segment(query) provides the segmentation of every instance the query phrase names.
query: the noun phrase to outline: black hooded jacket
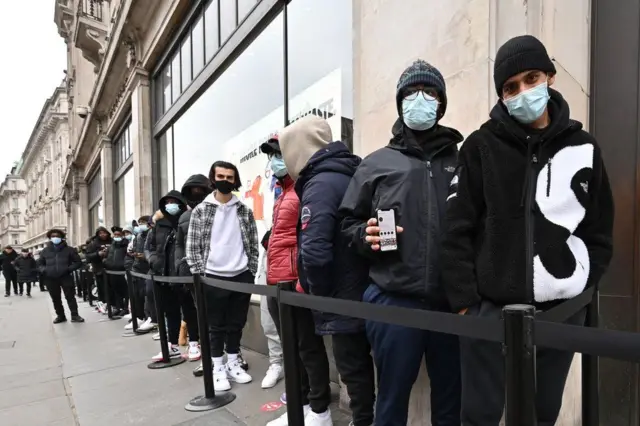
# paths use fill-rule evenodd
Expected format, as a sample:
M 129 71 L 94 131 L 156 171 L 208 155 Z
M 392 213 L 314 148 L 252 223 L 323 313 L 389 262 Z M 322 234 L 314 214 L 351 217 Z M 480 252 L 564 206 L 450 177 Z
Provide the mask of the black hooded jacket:
M 422 299 L 429 308 L 442 309 L 447 306 L 445 294 L 440 281 L 439 254 L 440 236 L 444 221 L 446 200 L 450 182 L 454 175 L 457 158 L 457 144 L 464 140 L 458 131 L 439 125 L 428 131 L 418 133 L 411 130 L 399 119 L 393 126 L 393 137 L 388 146 L 375 151 L 362 161 L 351 182 L 341 205 L 340 212 L 344 218 L 342 228 L 351 245 L 363 255 L 370 258 L 370 279 L 383 291 Z M 404 228 L 404 232 L 398 235 L 398 250 L 386 252 L 374 252 L 365 240 L 366 223 L 371 218 L 377 217 L 377 210 L 395 210 L 396 224 Z
M 474 306 L 484 298 L 500 305 L 526 303 L 544 309 L 560 300 L 574 297 L 588 286 L 596 285 L 609 264 L 612 254 L 613 199 L 600 150 L 594 138 L 583 130 L 581 123 L 570 119 L 569 106 L 558 92 L 548 89 L 551 97 L 548 106 L 552 123 L 543 130 L 535 130 L 522 126 L 510 116 L 500 101 L 493 109 L 489 119 L 480 129 L 469 136 L 460 153 L 460 163 L 450 190 L 447 214 L 448 227 L 443 242 L 443 279 L 453 311 Z
M 185 254 L 186 241 L 192 210 L 188 210 L 181 215 L 179 221 L 176 239 L 174 256 L 176 265 L 175 266 L 178 275 L 183 276 L 190 276 L 191 274 L 189 266 L 186 261 L 186 252 Z M 200 202 L 191 201 L 190 196 L 191 188 L 198 187 L 205 189 L 205 196 L 212 192 L 211 182 L 207 177 L 201 174 L 197 174 L 188 178 L 182 188 L 181 192 L 185 200 L 189 201 L 191 209 L 195 208 Z
M 57 246 L 50 242 L 43 248 L 37 261 L 38 268 L 41 278 L 45 280 L 60 280 L 69 285 L 73 285 L 71 273 L 76 270 L 82 268 L 82 261 L 74 248 L 70 247 L 64 241 Z
M 174 258 L 176 233 L 180 216 L 187 211 L 187 206 L 186 201 L 180 192 L 173 190 L 160 199 L 159 204 L 160 209 L 154 216 L 155 226 L 149 233 L 146 239 L 144 250 L 147 259 L 150 265 L 150 272 L 156 275 L 172 276 L 176 275 L 175 260 Z M 169 215 L 165 209 L 166 201 L 169 197 L 178 201 L 182 211 L 175 215 Z
M 10 275 L 16 272 L 13 262 L 19 257 L 16 251 L 12 249 L 9 253 L 3 251 L 0 255 L 0 265 L 2 270 L 5 275 Z
M 88 262 L 92 265 L 93 273 L 98 274 L 102 273 L 104 268 L 103 264 L 104 258 L 99 255 L 99 252 L 104 249 L 108 249 L 109 246 L 112 242 L 111 235 L 107 228 L 103 227 L 99 227 L 96 231 L 95 235 L 92 239 L 91 243 L 87 245 L 86 250 L 86 258 Z M 106 240 L 101 240 L 98 235 L 102 231 L 106 231 L 109 235 Z
M 14 261 L 14 265 L 17 271 L 17 278 L 18 282 L 25 283 L 30 282 L 34 282 L 38 281 L 38 275 L 37 266 L 36 262 L 31 253 L 26 256 L 21 255 Z
M 108 250 L 107 256 L 104 261 L 104 265 L 107 270 L 125 271 L 125 263 L 127 255 L 127 248 L 130 241 L 123 237 L 121 241 L 113 241 Z
M 133 253 L 136 254 L 140 253 L 143 254 L 146 252 L 144 250 L 147 237 L 150 232 L 151 231 L 147 230 L 136 235 L 133 242 Z M 140 258 L 134 257 L 134 259 L 132 267 L 132 271 L 139 273 L 146 274 L 149 272 L 149 263 L 145 257 Z

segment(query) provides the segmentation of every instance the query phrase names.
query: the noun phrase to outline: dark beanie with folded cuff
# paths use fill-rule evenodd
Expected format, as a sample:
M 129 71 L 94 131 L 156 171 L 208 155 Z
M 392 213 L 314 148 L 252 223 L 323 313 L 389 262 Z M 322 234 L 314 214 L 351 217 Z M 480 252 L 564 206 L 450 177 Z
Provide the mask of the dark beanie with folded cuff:
M 405 88 L 419 84 L 435 89 L 440 97 L 440 107 L 439 105 L 440 118 L 444 115 L 447 106 L 446 87 L 445 81 L 439 70 L 427 62 L 423 60 L 418 59 L 411 64 L 402 74 L 397 84 L 396 100 L 399 116 L 402 117 L 402 101 L 403 91 Z
M 494 82 L 498 96 L 502 99 L 502 88 L 508 79 L 522 72 L 532 70 L 539 70 L 548 73 L 556 74 L 556 69 L 548 54 L 546 49 L 542 42 L 533 36 L 529 35 L 513 37 L 500 47 L 496 55 L 494 66 Z

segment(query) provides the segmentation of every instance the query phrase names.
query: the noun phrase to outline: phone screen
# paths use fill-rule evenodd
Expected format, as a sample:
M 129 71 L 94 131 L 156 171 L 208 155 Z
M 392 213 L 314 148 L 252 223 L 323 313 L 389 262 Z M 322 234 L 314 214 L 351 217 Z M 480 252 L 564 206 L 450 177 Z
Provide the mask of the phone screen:
M 380 229 L 380 251 L 390 251 L 397 250 L 397 240 L 396 229 L 395 214 L 394 210 L 378 210 L 378 225 Z

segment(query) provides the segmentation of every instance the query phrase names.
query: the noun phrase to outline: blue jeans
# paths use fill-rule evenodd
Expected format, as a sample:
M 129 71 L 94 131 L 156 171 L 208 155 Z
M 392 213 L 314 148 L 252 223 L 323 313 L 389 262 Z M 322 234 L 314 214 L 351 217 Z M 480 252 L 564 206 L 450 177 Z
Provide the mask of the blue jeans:
M 417 379 L 423 357 L 425 358 L 431 387 L 431 421 L 433 426 L 458 426 L 462 423 L 460 419 L 461 403 L 460 362 L 459 342 L 456 336 L 371 321 L 366 321 L 367 336 L 371 344 L 378 375 L 378 390 L 375 426 L 406 426 L 410 396 L 413 385 Z M 426 303 L 415 298 L 403 297 L 387 293 L 372 283 L 363 295 L 363 301 L 382 305 L 421 309 L 427 309 Z

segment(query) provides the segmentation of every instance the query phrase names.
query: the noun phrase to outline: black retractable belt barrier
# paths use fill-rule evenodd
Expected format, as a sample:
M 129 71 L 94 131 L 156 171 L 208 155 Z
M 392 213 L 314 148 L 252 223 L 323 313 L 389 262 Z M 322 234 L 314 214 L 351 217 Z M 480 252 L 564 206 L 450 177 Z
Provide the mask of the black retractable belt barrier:
M 600 424 L 599 417 L 599 362 L 598 357 L 593 355 L 583 354 L 582 357 L 582 422 L 583 426 L 597 426 Z M 599 327 L 599 294 L 596 290 L 592 297 L 591 303 L 587 307 L 585 326 L 595 328 Z
M 199 275 L 195 275 L 192 277 L 194 288 L 194 295 L 197 308 L 198 322 L 201 338 L 201 346 L 204 389 L 204 395 L 194 398 L 185 406 L 185 410 L 193 412 L 199 412 L 213 410 L 227 405 L 236 399 L 236 395 L 232 392 L 227 392 L 216 395 L 214 387 L 210 342 L 209 337 L 208 319 L 206 313 L 206 302 L 203 284 Z
M 507 426 L 537 426 L 536 413 L 536 351 L 534 343 L 534 325 L 535 307 L 528 305 L 508 305 L 503 310 L 505 333 L 504 353 L 505 357 L 505 389 L 506 403 L 505 418 Z
M 164 303 L 161 289 L 161 285 L 168 285 L 163 283 L 174 282 L 171 280 L 178 277 L 157 277 L 151 274 L 150 278 L 153 284 L 154 297 L 158 321 L 158 330 L 160 338 L 161 350 L 163 359 L 160 361 L 148 364 L 148 369 L 161 369 L 175 366 L 183 363 L 186 361 L 182 356 L 174 358 L 171 358 L 169 352 L 169 345 L 166 326 L 166 320 L 164 308 Z
M 285 375 L 285 387 L 287 398 L 287 412 L 288 424 L 292 426 L 304 426 L 304 413 L 303 411 L 301 377 L 300 372 L 302 367 L 298 347 L 298 339 L 294 306 L 281 303 L 282 297 L 285 293 L 294 291 L 295 286 L 295 282 L 283 282 L 278 284 L 277 300 L 278 299 L 281 330 L 281 343 L 283 352 Z

